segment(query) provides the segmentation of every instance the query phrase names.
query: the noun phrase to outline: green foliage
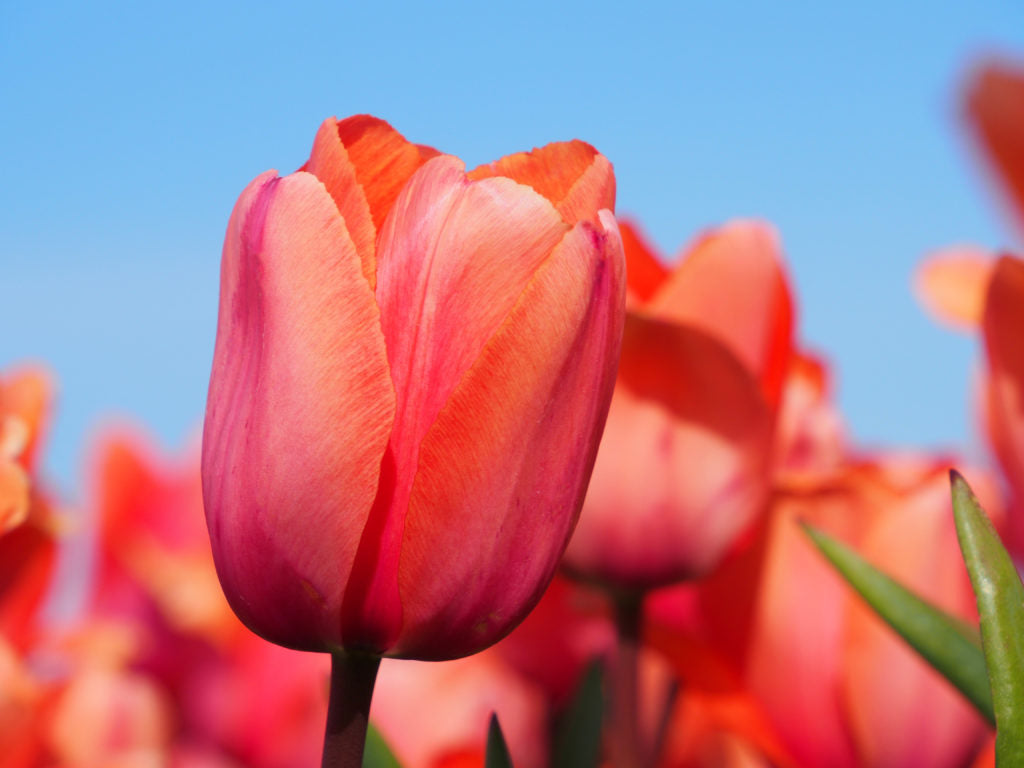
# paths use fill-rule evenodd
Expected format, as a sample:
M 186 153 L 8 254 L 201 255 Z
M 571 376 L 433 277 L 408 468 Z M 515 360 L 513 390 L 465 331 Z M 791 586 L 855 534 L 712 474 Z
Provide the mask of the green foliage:
M 365 748 L 363 758 L 363 768 L 401 768 L 401 764 L 394 755 L 384 738 L 371 723 L 368 728 Z
M 1024 766 L 1024 588 L 1012 560 L 1002 544 L 993 526 L 963 477 L 954 471 L 951 475 L 954 516 L 960 545 L 976 596 L 980 621 L 982 642 L 989 675 L 997 729 L 996 746 L 996 762 L 1005 768 L 1009 766 Z
M 897 632 L 909 645 L 958 689 L 990 723 L 996 723 L 984 654 L 975 629 L 921 598 L 877 569 L 850 548 L 817 529 L 805 524 L 804 530 L 821 552 L 877 614 Z
M 559 725 L 555 742 L 552 765 L 562 768 L 597 768 L 600 760 L 601 733 L 604 710 L 604 703 L 602 666 L 599 660 L 595 660 L 588 667 Z
M 486 749 L 485 768 L 513 768 L 511 758 L 496 714 L 492 714 L 488 731 Z

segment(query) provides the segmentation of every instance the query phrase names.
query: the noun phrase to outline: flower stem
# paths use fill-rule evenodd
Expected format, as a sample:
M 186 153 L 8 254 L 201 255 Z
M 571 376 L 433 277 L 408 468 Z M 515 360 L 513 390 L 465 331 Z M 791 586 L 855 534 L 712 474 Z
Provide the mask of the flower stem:
M 645 752 L 640 735 L 638 711 L 638 668 L 642 623 L 642 594 L 620 594 L 613 597 L 618 643 L 612 671 L 612 703 L 610 737 L 611 758 L 614 768 L 646 768 Z
M 366 738 L 370 706 L 380 661 L 378 656 L 339 653 L 332 653 L 330 692 L 322 761 L 322 768 L 361 768 Z

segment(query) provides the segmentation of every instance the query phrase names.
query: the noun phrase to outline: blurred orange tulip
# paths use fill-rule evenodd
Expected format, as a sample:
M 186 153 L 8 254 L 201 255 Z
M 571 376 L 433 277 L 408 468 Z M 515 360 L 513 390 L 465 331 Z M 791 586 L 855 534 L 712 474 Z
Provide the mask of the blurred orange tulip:
M 770 514 L 750 547 L 704 583 L 681 597 L 670 592 L 657 596 L 652 606 L 655 643 L 672 654 L 676 635 L 693 638 L 725 672 L 712 680 L 711 691 L 737 687 L 757 700 L 783 748 L 799 766 L 960 766 L 969 761 L 981 744 L 986 728 L 969 704 L 865 607 L 804 536 L 797 523 L 807 521 L 856 546 L 873 563 L 948 611 L 970 620 L 974 612 L 973 596 L 959 555 L 949 507 L 948 463 L 932 460 L 888 457 L 865 463 L 850 463 L 815 487 L 806 483 L 778 494 Z M 707 678 L 690 674 L 691 685 L 708 687 Z
M 738 221 L 699 238 L 672 272 L 665 269 L 630 225 L 623 225 L 630 301 L 615 394 L 580 522 L 563 561 L 571 573 L 619 588 L 644 590 L 703 575 L 712 569 L 765 503 L 769 486 L 774 420 L 791 354 L 792 308 L 776 237 L 767 225 Z

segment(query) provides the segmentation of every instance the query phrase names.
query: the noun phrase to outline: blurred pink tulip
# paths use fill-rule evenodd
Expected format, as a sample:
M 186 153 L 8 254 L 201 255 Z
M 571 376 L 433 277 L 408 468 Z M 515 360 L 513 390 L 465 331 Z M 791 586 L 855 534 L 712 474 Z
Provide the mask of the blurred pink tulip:
M 672 653 L 675 634 L 707 652 L 710 659 L 686 679 L 692 687 L 729 691 L 734 685 L 758 701 L 779 743 L 799 766 L 957 766 L 967 764 L 980 746 L 986 728 L 969 704 L 871 613 L 812 546 L 797 524 L 806 521 L 854 545 L 872 562 L 941 607 L 969 620 L 973 615 L 973 596 L 959 555 L 949 507 L 948 463 L 890 456 L 868 463 L 848 463 L 842 472 L 823 477 L 821 483 L 780 490 L 768 516 L 752 544 L 703 585 L 678 594 L 660 593 L 651 605 L 655 644 Z M 708 669 L 720 670 L 709 678 Z
M 376 685 L 371 718 L 405 768 L 435 768 L 457 757 L 464 760 L 477 755 L 481 768 L 489 721 L 493 712 L 498 716 L 515 765 L 522 768 L 540 768 L 545 765 L 548 746 L 548 713 L 545 699 L 540 690 L 513 672 L 492 649 L 468 658 L 441 663 L 394 661 L 382 665 Z
M 739 221 L 700 237 L 673 271 L 668 273 L 634 230 L 624 224 L 630 298 L 620 368 L 613 401 L 581 519 L 564 559 L 570 573 L 620 588 L 644 590 L 703 575 L 712 569 L 763 506 L 769 488 L 774 419 L 791 353 L 792 307 L 776 238 L 769 226 Z
M 233 609 L 251 629 L 281 645 L 310 650 L 357 649 L 381 655 L 428 659 L 454 658 L 482 649 L 507 633 L 541 597 L 575 524 L 610 398 L 620 341 L 625 285 L 620 237 L 613 217 L 614 181 L 608 160 L 578 140 L 512 156 L 466 174 L 459 159 L 411 144 L 380 119 L 360 116 L 322 124 L 306 169 L 282 178 L 270 171 L 249 184 L 234 209 L 224 247 L 219 321 L 203 443 L 203 493 L 218 575 Z

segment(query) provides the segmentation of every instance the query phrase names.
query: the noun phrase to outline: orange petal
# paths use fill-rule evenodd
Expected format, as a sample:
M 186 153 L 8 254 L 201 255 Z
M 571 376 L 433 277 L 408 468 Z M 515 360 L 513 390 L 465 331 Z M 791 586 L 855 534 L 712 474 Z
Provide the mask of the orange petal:
M 628 289 L 631 297 L 644 304 L 651 299 L 667 277 L 668 271 L 658 258 L 637 224 L 620 218 L 619 223 L 626 258 Z
M 25 470 L 18 464 L 0 457 L 0 534 L 18 526 L 24 522 L 28 515 L 30 505 L 29 482 Z
M 770 413 L 761 396 L 756 380 L 723 345 L 698 329 L 632 314 L 627 316 L 619 378 L 582 516 L 565 557 L 568 568 L 620 587 L 648 589 L 707 574 L 764 504 L 768 488 L 768 459 L 772 436 Z
M 611 213 L 601 212 L 603 231 L 581 221 L 562 241 L 524 291 L 518 303 L 460 383 L 424 441 L 408 514 L 399 571 L 406 623 L 399 650 L 424 658 L 460 656 L 491 644 L 509 631 L 538 600 L 561 556 L 582 501 L 611 392 L 620 337 L 625 287 L 621 243 Z
M 1024 327 L 1024 261 L 1004 255 L 996 264 L 988 289 L 982 328 L 988 361 L 987 402 L 987 426 L 990 440 L 997 458 L 1017 498 L 1024 498 L 1024 347 L 1021 343 L 1020 329 Z M 1017 515 L 1009 518 L 1011 539 L 1018 544 L 1024 542 L 1024 521 Z
M 565 232 L 565 226 L 549 202 L 528 188 L 501 177 L 469 182 L 458 159 L 442 155 L 429 162 L 405 185 L 379 238 L 377 297 L 397 404 L 395 424 L 387 452 L 381 489 L 362 543 L 342 622 L 370 633 L 350 640 L 385 649 L 400 626 L 400 610 L 397 579 L 398 557 L 408 500 L 417 466 L 421 442 L 456 386 L 515 304 L 530 280 Z
M 540 692 L 502 663 L 495 653 L 482 653 L 467 658 L 438 663 L 388 660 L 381 666 L 374 692 L 371 718 L 405 768 L 432 768 L 474 764 L 456 760 L 456 756 L 467 756 L 484 747 L 489 720 L 494 712 L 498 716 L 515 765 L 524 768 L 545 765 L 548 721 L 548 710 Z M 476 766 L 482 768 L 482 759 Z
M 376 283 L 376 230 L 366 192 L 357 179 L 356 170 L 341 139 L 336 119 L 329 118 L 321 124 L 316 136 L 310 158 L 305 168 L 319 178 L 335 202 L 362 262 L 362 270 L 372 289 Z
M 381 460 L 392 424 L 394 399 L 376 301 L 362 273 L 360 259 L 334 203 L 316 177 L 302 172 L 280 179 L 264 173 L 243 192 L 229 223 L 222 266 L 220 314 L 203 441 L 203 494 L 218 573 L 232 607 L 250 627 L 282 644 L 309 648 L 310 639 L 339 638 L 336 624 L 343 589 L 378 485 Z
M 765 565 L 760 577 L 761 588 L 751 642 L 747 674 L 749 689 L 764 707 L 779 736 L 800 765 L 836 768 L 856 765 L 854 747 L 844 726 L 844 710 L 838 694 L 842 668 L 842 632 L 849 589 L 812 546 L 797 525 L 798 518 L 826 526 L 834 536 L 838 527 L 860 510 L 850 508 L 845 497 L 826 496 L 823 501 L 814 498 L 786 499 L 774 511 Z
M 50 584 L 55 564 L 56 544 L 52 533 L 43 526 L 34 524 L 30 521 L 0 536 L 0 635 L 19 647 L 23 647 L 30 641 L 38 610 Z
M 966 109 L 969 123 L 982 147 L 986 151 L 992 167 L 1007 193 L 1017 218 L 1018 225 L 1024 227 L 1024 70 L 1019 63 L 989 62 L 976 72 L 968 85 L 966 96 Z
M 33 471 L 39 444 L 49 413 L 54 387 L 51 375 L 43 368 L 36 366 L 26 366 L 9 372 L 0 378 L 0 416 L 5 415 L 15 416 L 25 425 L 27 432 L 27 442 L 20 454 L 20 462 L 29 472 Z
M 843 690 L 849 721 L 864 764 L 912 768 L 919 765 L 951 768 L 967 764 L 986 728 L 969 704 L 862 603 L 851 600 L 848 613 Z M 905 481 L 885 499 L 884 511 L 866 533 L 859 548 L 862 555 L 889 575 L 943 609 L 966 619 L 971 616 L 974 597 L 961 559 L 949 506 L 948 467 L 933 463 L 918 470 L 910 485 Z
M 989 252 L 973 246 L 962 246 L 945 249 L 933 254 L 917 267 L 914 277 L 914 291 L 919 301 L 935 319 L 952 328 L 972 330 L 980 325 L 984 310 L 985 295 L 994 265 L 994 256 Z
M 355 115 L 337 123 L 337 132 L 355 172 L 356 178 L 363 191 L 372 216 L 373 223 L 378 233 L 403 186 L 426 161 L 439 154 L 434 148 L 412 144 L 386 122 L 369 115 Z
M 838 408 L 833 401 L 828 370 L 824 361 L 805 353 L 797 353 L 793 356 L 784 384 L 783 394 L 776 424 L 776 446 L 774 452 L 775 471 L 777 482 L 790 488 L 800 484 L 816 485 L 823 474 L 837 471 L 846 457 L 845 426 Z
M 653 315 L 678 322 L 689 323 L 704 329 L 724 342 L 759 379 L 769 403 L 778 403 L 792 347 L 793 307 L 776 234 L 769 225 L 739 221 L 722 227 L 699 238 L 679 265 L 663 284 L 646 308 Z
M 586 142 L 574 141 L 552 143 L 533 151 L 514 154 L 475 169 L 468 175 L 474 180 L 497 176 L 504 176 L 531 187 L 550 201 L 570 226 L 583 219 L 597 223 L 597 211 L 604 209 L 614 211 L 615 195 L 615 181 L 611 165 L 606 158 Z

